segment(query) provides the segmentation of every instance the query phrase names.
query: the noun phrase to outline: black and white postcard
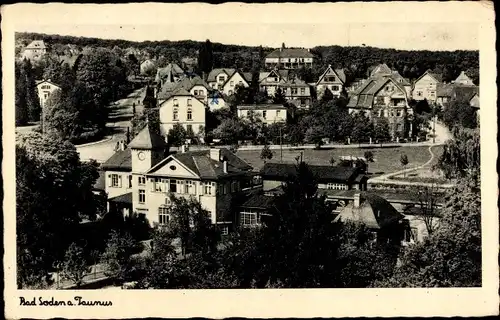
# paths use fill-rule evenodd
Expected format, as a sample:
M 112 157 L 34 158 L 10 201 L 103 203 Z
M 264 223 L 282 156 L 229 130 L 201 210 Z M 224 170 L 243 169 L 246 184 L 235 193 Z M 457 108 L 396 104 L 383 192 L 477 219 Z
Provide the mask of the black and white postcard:
M 473 316 L 498 314 L 498 252 L 496 75 L 494 12 L 491 1 L 472 2 L 367 2 L 316 4 L 152 4 L 19 4 L 2 7 L 4 244 L 6 318 L 258 317 L 407 316 Z

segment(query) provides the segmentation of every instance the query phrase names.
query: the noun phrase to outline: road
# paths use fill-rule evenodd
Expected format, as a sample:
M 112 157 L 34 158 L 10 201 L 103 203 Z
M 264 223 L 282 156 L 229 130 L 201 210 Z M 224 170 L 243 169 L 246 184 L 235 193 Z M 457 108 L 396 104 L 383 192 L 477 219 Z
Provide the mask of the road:
M 117 142 L 125 139 L 127 127 L 131 127 L 131 120 L 133 116 L 133 103 L 136 103 L 136 112 L 142 112 L 143 106 L 140 98 L 143 93 L 144 87 L 133 92 L 126 97 L 117 101 L 113 104 L 109 106 L 110 110 L 109 120 L 107 126 L 113 133 L 102 141 L 76 146 L 76 148 L 80 155 L 80 159 L 83 161 L 87 161 L 93 159 L 99 162 L 104 162 L 112 156 Z

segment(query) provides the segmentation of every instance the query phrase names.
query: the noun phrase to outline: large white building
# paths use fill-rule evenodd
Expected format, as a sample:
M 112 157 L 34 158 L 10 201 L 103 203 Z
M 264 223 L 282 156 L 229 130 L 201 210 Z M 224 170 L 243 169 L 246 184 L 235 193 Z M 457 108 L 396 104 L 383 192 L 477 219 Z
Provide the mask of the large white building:
M 135 212 L 146 217 L 150 224 L 168 225 L 171 218 L 171 205 L 170 196 L 190 198 L 194 198 L 201 204 L 202 208 L 209 212 L 211 223 L 220 225 L 222 233 L 227 233 L 234 220 L 229 209 L 235 196 L 239 194 L 252 169 L 250 165 L 227 149 L 212 149 L 196 151 L 189 151 L 185 149 L 179 153 L 167 155 L 167 145 L 162 137 L 156 134 L 147 126 L 135 137 L 126 149 L 118 151 L 102 165 L 105 177 L 105 191 L 108 195 L 109 210 L 125 214 Z
M 287 118 L 287 108 L 280 104 L 255 104 L 251 105 L 241 105 L 237 106 L 237 111 L 238 117 L 243 118 L 248 118 L 252 114 L 260 119 L 264 124 L 269 125 L 275 123 L 286 122 Z
M 265 67 L 270 68 L 278 67 L 278 69 L 297 69 L 302 67 L 306 67 L 311 68 L 314 62 L 314 55 L 310 53 L 309 49 L 301 48 L 288 48 L 282 47 L 282 48 L 275 50 L 266 56 L 265 61 Z

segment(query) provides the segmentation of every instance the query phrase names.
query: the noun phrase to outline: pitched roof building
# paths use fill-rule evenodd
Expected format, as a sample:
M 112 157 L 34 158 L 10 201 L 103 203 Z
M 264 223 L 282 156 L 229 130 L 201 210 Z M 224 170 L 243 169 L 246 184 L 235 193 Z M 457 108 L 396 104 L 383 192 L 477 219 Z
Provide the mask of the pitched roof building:
M 42 57 L 47 53 L 47 47 L 44 41 L 42 40 L 34 40 L 24 48 L 24 50 L 22 56 L 23 59 L 34 60 L 32 61 L 38 60 Z
M 283 45 L 280 49 L 276 49 L 265 57 L 265 64 L 267 68 L 272 68 L 276 66 L 280 69 L 280 68 L 289 69 L 296 69 L 302 67 L 312 67 L 314 60 L 314 55 L 310 53 L 309 49 L 301 48 L 287 48 Z

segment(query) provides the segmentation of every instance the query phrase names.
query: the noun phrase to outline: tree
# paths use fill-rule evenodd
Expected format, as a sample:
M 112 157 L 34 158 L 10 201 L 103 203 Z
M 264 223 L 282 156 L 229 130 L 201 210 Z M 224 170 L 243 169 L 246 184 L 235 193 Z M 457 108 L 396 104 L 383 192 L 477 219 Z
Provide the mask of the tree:
M 454 179 L 460 178 L 467 181 L 471 185 L 476 186 L 480 186 L 480 134 L 479 129 L 470 130 L 472 129 L 455 128 L 452 132 L 453 138 L 446 142 L 443 153 L 441 155 L 438 162 L 437 167 L 444 172 L 445 177 L 449 179 L 456 178 Z
M 238 143 L 238 140 L 241 140 L 245 138 L 245 124 L 239 119 L 228 119 L 222 120 L 220 124 L 213 132 L 214 138 L 220 139 L 225 143 Z
M 72 243 L 66 251 L 65 258 L 62 264 L 62 270 L 61 274 L 62 278 L 72 281 L 76 286 L 76 288 L 80 288 L 83 283 L 84 277 L 91 272 L 91 266 L 88 266 L 83 248 L 75 243 Z
M 15 67 L 15 118 L 16 124 L 21 126 L 27 124 L 29 120 L 27 101 L 27 96 L 26 85 L 25 81 L 24 68 L 22 68 L 21 64 L 16 62 Z
M 389 128 L 389 124 L 388 121 L 384 118 L 379 118 L 374 124 L 374 138 L 381 144 L 385 141 L 389 141 L 391 137 Z
M 401 154 L 400 158 L 400 162 L 404 169 L 406 169 L 406 165 L 407 166 L 409 162 L 408 158 L 406 154 Z M 405 176 L 406 172 L 406 170 L 404 173 Z
M 214 62 L 213 51 L 211 42 L 207 39 L 203 45 L 201 47 L 199 51 L 198 60 L 198 70 L 203 73 L 207 74 L 212 70 Z
M 132 119 L 131 124 L 132 122 L 131 141 L 148 123 L 148 125 L 152 131 L 159 135 L 161 135 L 160 127 L 159 110 L 158 108 L 153 108 L 149 109 L 144 109 L 142 114 L 136 114 Z
M 132 255 L 140 251 L 141 247 L 139 243 L 135 240 L 127 233 L 121 233 L 115 230 L 113 230 L 110 235 L 105 251 L 102 256 L 101 260 L 105 267 L 105 273 L 107 276 L 119 281 L 125 281 L 129 279 L 130 274 L 132 267 Z
M 335 165 L 336 161 L 335 157 L 333 155 L 329 160 L 330 165 L 333 166 Z
M 43 136 L 37 133 L 32 133 L 25 136 L 20 136 L 16 142 L 16 208 L 18 263 L 17 269 L 18 275 L 18 286 L 23 287 L 39 287 L 49 284 L 48 276 L 57 262 L 61 262 L 70 243 L 75 241 L 75 231 L 79 226 L 79 222 L 84 218 L 92 221 L 105 210 L 106 199 L 93 193 L 93 186 L 99 175 L 96 162 L 84 163 L 80 162 L 78 153 L 73 145 L 59 137 L 48 134 Z
M 451 129 L 457 126 L 473 129 L 477 127 L 477 124 L 474 107 L 473 109 L 468 102 L 469 101 L 452 100 L 444 110 L 443 113 L 443 122 Z
M 187 138 L 188 138 L 186 130 L 181 124 L 175 123 L 177 124 L 174 124 L 173 128 L 169 130 L 167 138 L 168 143 L 175 146 L 179 147 L 185 144 Z
M 204 254 L 216 251 L 216 247 L 218 239 L 217 233 L 211 223 L 209 212 L 202 208 L 201 204 L 195 198 L 182 198 L 171 195 L 170 198 L 172 204 L 171 211 L 171 220 L 168 227 L 169 231 L 173 237 L 179 239 L 183 256 L 190 252 L 198 252 Z
M 472 188 L 465 182 L 459 182 L 456 188 L 448 192 L 440 221 L 440 226 L 427 238 L 423 242 L 410 246 L 401 259 L 401 263 L 392 276 L 383 280 L 375 282 L 374 286 L 379 287 L 474 287 L 481 286 L 481 276 L 482 272 L 481 255 L 481 202 L 479 190 Z
M 374 129 L 373 124 L 369 118 L 363 113 L 357 113 L 352 116 L 353 126 L 351 134 L 351 138 L 355 141 L 359 143 L 367 141 L 369 137 L 373 136 Z
M 278 87 L 275 92 L 275 94 L 273 98 L 273 103 L 278 104 L 284 104 L 286 101 L 286 99 L 282 89 L 280 88 L 282 87 Z
M 365 162 L 366 166 L 366 170 L 368 173 L 368 163 L 373 162 L 374 162 L 374 155 L 372 151 L 365 151 L 364 154 Z
M 148 86 L 146 86 L 145 91 L 145 96 L 143 102 L 144 108 L 155 108 L 156 106 L 156 99 L 154 96 L 154 90 L 152 87 Z M 135 110 L 135 106 L 134 104 L 134 108 Z
M 308 128 L 305 134 L 304 140 L 315 145 L 318 150 L 323 144 L 324 133 L 322 127 L 318 125 Z
M 319 100 L 323 103 L 333 100 L 334 98 L 333 94 L 329 88 L 325 88 L 325 89 L 321 97 L 321 100 Z
M 437 186 L 433 184 L 432 186 L 428 186 L 418 187 L 415 193 L 416 199 L 418 199 L 418 205 L 419 211 L 416 218 L 424 223 L 426 230 L 428 235 L 432 235 L 439 225 L 439 216 L 437 207 L 438 203 L 438 199 L 442 198 L 442 194 L 438 193 Z
M 271 160 L 273 157 L 273 153 L 270 148 L 268 144 L 265 144 L 262 149 L 260 155 L 260 159 L 264 161 L 264 164 L 267 160 Z

